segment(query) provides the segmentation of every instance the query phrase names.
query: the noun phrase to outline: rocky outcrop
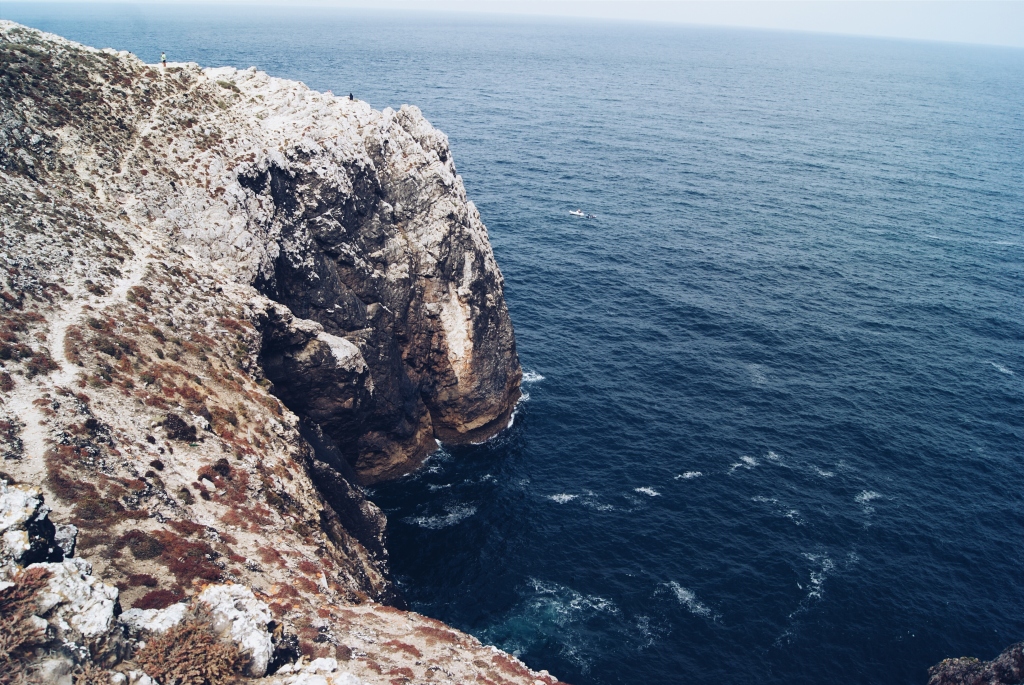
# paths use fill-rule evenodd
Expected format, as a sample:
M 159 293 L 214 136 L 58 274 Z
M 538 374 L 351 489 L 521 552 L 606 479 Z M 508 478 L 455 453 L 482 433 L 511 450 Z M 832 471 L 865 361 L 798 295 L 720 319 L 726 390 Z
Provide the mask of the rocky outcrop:
M 929 669 L 928 685 L 1021 685 L 1024 681 L 1024 641 L 1009 647 L 992 661 L 983 662 L 973 657 L 963 657 L 946 659 Z
M 364 103 L 313 92 L 301 84 L 272 78 L 256 70 L 202 69 L 190 64 L 156 72 L 126 54 L 83 51 L 68 44 L 51 42 L 45 66 L 16 49 L 10 53 L 9 102 L 33 96 L 32 106 L 9 108 L 0 135 L 0 157 L 10 169 L 42 183 L 69 170 L 96 190 L 92 201 L 165 235 L 169 245 L 185 252 L 212 272 L 256 289 L 287 313 L 260 320 L 265 343 L 260 360 L 273 389 L 299 415 L 321 425 L 364 483 L 391 477 L 413 470 L 440 440 L 454 443 L 484 439 L 504 427 L 518 398 L 521 375 L 512 327 L 502 295 L 503 281 L 478 212 L 467 198 L 444 135 L 432 128 L 415 107 L 377 112 Z M 304 330 L 318 323 L 315 340 L 291 340 L 290 326 Z M 46 85 L 20 77 L 22 61 L 40 70 Z M 10 45 L 28 46 L 11 26 L 5 32 Z
M 558 685 L 557 680 L 545 672 L 532 672 L 516 659 L 423 616 L 373 604 L 345 609 L 321 634 L 336 643 L 338 657 L 309 658 L 299 654 L 297 642 L 273 617 L 272 607 L 250 588 L 239 584 L 210 584 L 194 597 L 161 609 L 120 609 L 119 589 L 98 579 L 88 561 L 71 557 L 58 562 L 18 563 L 25 551 L 19 538 L 4 535 L 0 540 L 0 594 L 0 682 L 10 682 L 6 677 L 20 675 L 28 682 L 68 685 L 83 681 L 116 683 L 120 685 L 169 685 L 188 673 L 197 682 L 230 682 L 240 677 L 273 685 L 356 685 L 394 681 L 393 676 L 439 683 L 487 682 Z M 27 515 L 4 519 L 5 532 L 25 531 L 27 526 L 49 521 L 49 511 L 38 488 L 10 486 L 0 479 L 0 512 L 20 511 Z M 45 534 L 43 542 L 54 549 L 54 540 Z
M 90 48 L 0 20 L 0 482 L 2 597 L 19 627 L 17 653 L 45 681 L 62 683 L 114 668 L 113 682 L 142 685 L 174 679 L 175 660 L 206 654 L 195 667 L 223 675 L 244 661 L 250 680 L 297 660 L 286 682 L 390 682 L 394 681 L 552 683 L 556 680 L 435 621 L 404 610 L 388 571 L 384 514 L 365 496 L 362 485 L 409 472 L 441 441 L 481 440 L 504 427 L 518 398 L 520 373 L 501 283 L 484 227 L 455 170 L 446 140 L 414 107 L 382 111 L 252 70 L 203 70 L 195 65 L 148 66 L 128 53 Z

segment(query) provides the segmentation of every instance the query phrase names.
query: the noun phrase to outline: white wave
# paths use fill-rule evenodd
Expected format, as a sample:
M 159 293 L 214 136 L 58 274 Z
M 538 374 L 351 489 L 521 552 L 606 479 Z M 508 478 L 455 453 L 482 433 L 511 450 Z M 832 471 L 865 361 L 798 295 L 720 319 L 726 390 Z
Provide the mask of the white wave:
M 826 555 L 805 553 L 803 556 L 819 567 L 815 570 L 811 570 L 808 588 L 808 592 L 805 599 L 820 599 L 824 592 L 824 582 L 829 574 L 835 567 L 831 559 Z
M 527 370 L 523 372 L 522 381 L 524 383 L 536 383 L 545 380 L 545 376 L 544 376 L 537 372 L 531 370 Z
M 538 598 L 545 598 L 549 600 L 554 600 L 556 610 L 565 618 L 572 620 L 578 618 L 580 614 L 607 613 L 616 614 L 620 612 L 612 600 L 595 595 L 584 595 L 570 588 L 557 583 L 543 581 L 531 577 L 529 581 Z
M 1006 367 L 1000 364 L 993 362 L 987 362 L 992 366 L 1001 373 L 1008 375 L 1015 375 L 1014 371 L 1013 371 Z
M 748 364 L 748 370 L 751 376 L 751 382 L 754 387 L 765 387 L 768 383 L 768 378 L 763 365 L 757 364 Z
M 574 494 L 561 493 L 552 495 L 546 497 L 560 504 L 564 504 L 574 500 L 580 496 Z
M 635 488 L 634 491 L 640 493 L 645 494 L 651 497 L 661 496 L 661 493 L 650 487 L 643 487 Z
M 600 502 L 597 495 L 594 492 L 587 490 L 581 498 L 581 504 L 590 508 L 600 511 L 610 511 L 616 508 L 612 505 Z
M 704 475 L 701 471 L 688 471 L 684 473 L 676 475 L 675 478 L 676 480 L 683 479 L 691 479 L 700 477 Z
M 509 429 L 513 426 L 518 413 L 522 404 L 530 399 L 528 393 L 522 392 L 521 396 L 517 402 L 511 414 L 505 430 Z
M 799 511 L 795 509 L 789 509 L 782 505 L 776 497 L 755 496 L 750 499 L 755 502 L 769 504 L 772 508 L 775 514 L 788 518 L 793 521 L 795 525 L 802 526 L 804 522 Z
M 447 508 L 447 513 L 443 515 L 411 517 L 404 519 L 407 522 L 423 528 L 432 529 L 442 529 L 456 524 L 477 513 L 477 507 L 469 505 L 456 505 Z
M 471 445 L 476 446 L 485 444 L 502 436 L 504 432 L 513 427 L 515 421 L 521 406 L 521 405 L 530 400 L 530 394 L 521 390 L 521 394 L 514 407 L 510 415 L 508 422 L 503 430 L 480 442 L 470 442 Z
M 866 504 L 874 500 L 878 499 L 882 497 L 878 492 L 872 491 L 864 490 L 855 497 L 855 501 L 862 504 Z
M 767 459 L 773 462 L 777 463 L 781 463 L 782 459 L 778 454 L 770 450 L 769 450 L 767 454 Z
M 876 509 L 870 503 L 875 500 L 882 498 L 882 495 L 874 491 L 863 490 L 854 498 L 857 503 L 861 504 L 865 514 L 872 514 Z
M 757 466 L 758 462 L 755 458 L 748 456 L 740 456 L 740 462 L 732 464 L 729 470 L 730 474 L 738 468 L 751 469 Z
M 705 617 L 711 617 L 712 612 L 710 608 L 698 600 L 694 592 L 682 586 L 675 581 L 670 581 L 666 585 L 672 590 L 679 602 L 685 606 L 692 614 Z
M 812 468 L 818 476 L 825 478 L 829 478 L 834 477 L 835 473 L 832 471 L 826 470 L 816 466 L 812 466 Z
M 539 643 L 545 643 L 553 636 L 557 636 L 561 657 L 575 664 L 583 674 L 589 672 L 597 652 L 593 634 L 588 626 L 595 621 L 609 623 L 609 616 L 621 617 L 622 613 L 612 601 L 597 595 L 585 595 L 567 586 L 534 578 L 528 578 L 527 587 L 520 587 L 520 600 L 514 610 L 500 623 L 485 629 L 480 639 L 500 646 L 507 651 L 527 654 Z M 610 625 L 620 625 L 623 621 L 612 619 Z M 627 629 L 627 635 L 633 631 Z
M 637 632 L 641 638 L 640 649 L 644 649 L 654 645 L 658 636 L 652 631 L 649 617 L 644 615 L 639 615 L 634 622 Z

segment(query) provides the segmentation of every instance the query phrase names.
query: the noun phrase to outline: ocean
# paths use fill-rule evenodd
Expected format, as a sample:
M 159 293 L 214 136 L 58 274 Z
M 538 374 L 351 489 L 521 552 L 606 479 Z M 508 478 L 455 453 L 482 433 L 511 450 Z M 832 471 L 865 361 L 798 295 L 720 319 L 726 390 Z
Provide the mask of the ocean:
M 927 667 L 948 656 L 992 657 L 1024 633 L 1024 50 L 792 33 L 566 20 L 342 11 L 20 4 L 4 2 L 0 15 L 92 45 L 129 49 L 144 58 L 249 67 L 364 99 L 377 108 L 412 103 L 449 136 L 456 164 L 490 231 L 527 376 L 513 427 L 482 445 L 442 448 L 420 473 L 369 491 L 388 516 L 392 568 L 410 607 L 474 634 L 575 685 L 925 683 Z

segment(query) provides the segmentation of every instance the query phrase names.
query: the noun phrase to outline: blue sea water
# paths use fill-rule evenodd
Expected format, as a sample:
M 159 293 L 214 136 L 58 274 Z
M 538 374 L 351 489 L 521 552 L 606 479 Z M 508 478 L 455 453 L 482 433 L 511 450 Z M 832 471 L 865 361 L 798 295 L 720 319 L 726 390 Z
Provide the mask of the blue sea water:
M 484 445 L 442 448 L 423 472 L 371 492 L 388 515 L 393 569 L 412 608 L 460 627 L 578 685 L 701 683 L 924 683 L 928 666 L 949 655 L 992 657 L 1024 632 L 1024 50 L 811 35 L 596 22 L 292 10 L 3 4 L 0 14 L 90 44 L 131 50 L 143 57 L 250 66 L 384 106 L 414 103 L 450 137 L 456 163 L 489 228 L 527 375 L 514 427 Z M 577 207 L 597 215 L 593 221 L 568 216 Z

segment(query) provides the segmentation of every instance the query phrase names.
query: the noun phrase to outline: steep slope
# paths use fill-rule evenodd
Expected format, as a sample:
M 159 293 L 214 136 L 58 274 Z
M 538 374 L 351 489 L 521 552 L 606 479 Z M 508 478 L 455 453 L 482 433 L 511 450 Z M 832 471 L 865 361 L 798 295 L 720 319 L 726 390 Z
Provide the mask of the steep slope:
M 78 556 L 91 561 L 95 578 L 116 587 L 123 607 L 160 608 L 194 595 L 206 584 L 230 582 L 252 587 L 307 655 L 350 657 L 352 674 L 388 682 L 382 664 L 424 675 L 431 663 L 422 650 L 379 649 L 391 630 L 440 629 L 428 620 L 379 603 L 401 604 L 388 577 L 383 514 L 363 496 L 358 486 L 410 472 L 442 441 L 482 440 L 504 428 L 518 399 L 521 374 L 499 273 L 481 220 L 456 173 L 446 139 L 412 107 L 381 111 L 255 71 L 148 66 L 127 53 L 93 49 L 7 22 L 0 22 L 0 365 L 0 480 L 39 487 L 56 523 L 78 527 Z M 474 657 L 480 643 L 449 630 L 455 655 L 469 666 L 452 677 L 530 683 L 534 675 Z

